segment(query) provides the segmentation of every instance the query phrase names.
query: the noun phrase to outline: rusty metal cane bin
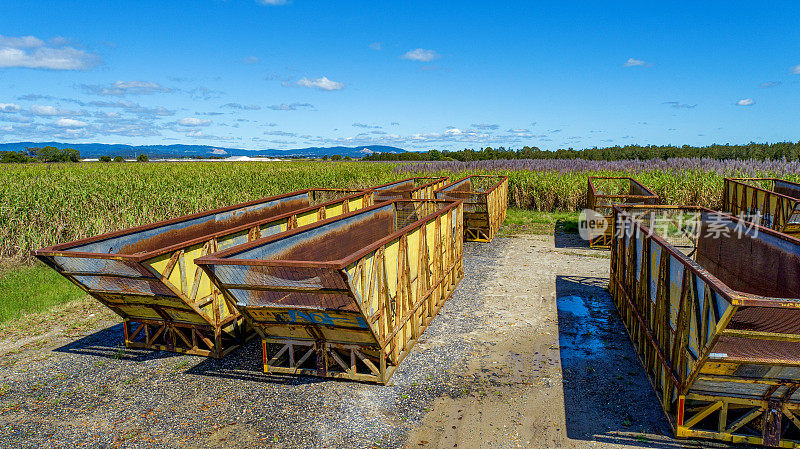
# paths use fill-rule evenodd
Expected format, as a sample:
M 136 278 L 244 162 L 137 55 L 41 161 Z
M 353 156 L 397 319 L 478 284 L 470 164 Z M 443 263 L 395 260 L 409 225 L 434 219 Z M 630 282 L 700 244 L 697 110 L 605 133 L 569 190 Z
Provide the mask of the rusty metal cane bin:
M 385 384 L 449 297 L 463 276 L 462 203 L 455 201 L 420 200 L 393 200 L 281 234 L 261 239 L 197 260 L 198 264 L 212 277 L 227 300 L 233 302 L 262 337 L 263 362 L 266 373 L 299 374 L 373 382 Z
M 434 199 L 434 192 L 447 184 L 448 178 L 444 177 L 414 177 L 369 188 L 373 191 L 374 204 L 385 201 L 395 199 Z
M 800 265 L 800 240 L 722 213 L 699 207 L 665 206 L 614 206 L 616 226 L 612 240 L 610 290 L 622 319 L 659 400 L 678 437 L 705 438 L 778 447 L 796 447 L 800 442 Z
M 306 189 L 258 200 L 58 245 L 34 251 L 34 255 L 122 317 L 124 338 L 127 347 L 156 349 L 215 357 L 221 357 L 237 347 L 252 334 L 233 305 L 223 297 L 195 263 L 196 258 L 256 239 L 369 206 L 373 195 L 369 191 L 332 189 Z
M 722 205 L 723 211 L 771 229 L 800 238 L 800 184 L 776 178 L 724 178 Z
M 475 175 L 462 178 L 436 191 L 436 199 L 455 200 L 464 201 L 464 239 L 468 241 L 491 242 L 496 235 L 506 216 L 508 197 L 508 176 Z
M 596 212 L 604 217 L 607 225 L 605 229 L 589 229 L 589 243 L 591 248 L 610 248 L 614 224 L 612 206 L 620 204 L 657 204 L 659 199 L 658 195 L 632 177 L 588 177 L 587 203 L 586 208 Z

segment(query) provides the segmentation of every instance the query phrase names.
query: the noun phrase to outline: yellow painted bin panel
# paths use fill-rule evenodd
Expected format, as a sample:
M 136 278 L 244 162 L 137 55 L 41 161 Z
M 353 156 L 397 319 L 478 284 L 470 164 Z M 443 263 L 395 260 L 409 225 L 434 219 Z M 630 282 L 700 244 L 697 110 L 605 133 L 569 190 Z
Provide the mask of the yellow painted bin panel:
M 677 206 L 619 206 L 613 206 L 616 225 L 612 240 L 609 290 L 664 410 L 678 437 L 707 438 L 779 447 L 796 447 L 800 442 L 800 262 L 800 240 L 730 215 L 699 207 Z
M 208 273 L 227 300 L 235 304 L 262 338 L 265 372 L 304 374 L 386 383 L 463 276 L 463 207 L 460 201 L 426 200 L 391 200 L 277 235 L 253 241 L 226 251 L 197 259 L 196 263 Z
M 611 244 L 610 239 L 612 235 L 614 225 L 613 220 L 614 215 L 612 209 L 614 205 L 658 204 L 660 198 L 647 187 L 632 177 L 589 177 L 588 184 L 586 209 L 593 211 L 603 217 L 602 224 L 588 229 L 590 248 L 609 248 Z
M 465 177 L 436 190 L 434 194 L 437 199 L 450 200 L 459 200 L 464 202 L 464 239 L 470 241 L 491 242 L 494 238 L 505 220 L 506 216 L 508 200 L 508 178 L 504 176 L 473 175 Z
M 796 237 L 800 237 L 800 184 L 777 178 L 725 178 L 723 185 L 723 197 L 722 211 L 744 219 L 755 224 L 762 226 Z
M 173 350 L 179 352 L 220 357 L 239 345 L 254 333 L 246 327 L 239 311 L 219 293 L 208 277 L 194 262 L 198 257 L 348 212 L 350 208 L 359 209 L 371 203 L 372 193 L 363 190 L 307 189 L 280 195 L 59 245 L 35 251 L 37 257 L 118 313 L 125 321 L 125 342 L 130 346 Z
M 396 199 L 434 199 L 434 192 L 447 184 L 447 177 L 413 177 L 377 186 L 371 188 L 374 196 L 374 203 Z

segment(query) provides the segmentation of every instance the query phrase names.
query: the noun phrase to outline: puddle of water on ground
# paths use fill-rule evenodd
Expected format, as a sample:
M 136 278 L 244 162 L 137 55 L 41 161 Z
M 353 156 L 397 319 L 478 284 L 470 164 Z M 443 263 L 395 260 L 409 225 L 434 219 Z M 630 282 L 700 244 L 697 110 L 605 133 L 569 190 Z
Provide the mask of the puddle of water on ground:
M 566 296 L 557 299 L 557 308 L 559 312 L 568 312 L 580 318 L 585 317 L 589 315 L 589 310 L 585 303 L 584 298 L 577 296 Z
M 607 333 L 608 315 L 611 311 L 595 300 L 574 295 L 557 298 L 557 308 L 559 316 L 559 336 L 562 358 L 569 358 L 578 357 L 582 358 L 603 356 L 606 346 L 603 335 Z

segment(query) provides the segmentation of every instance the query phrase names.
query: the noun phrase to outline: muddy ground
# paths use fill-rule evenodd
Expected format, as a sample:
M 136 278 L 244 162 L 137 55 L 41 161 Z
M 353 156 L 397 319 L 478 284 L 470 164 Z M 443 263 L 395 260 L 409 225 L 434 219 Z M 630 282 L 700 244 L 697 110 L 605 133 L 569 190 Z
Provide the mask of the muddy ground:
M 52 329 L 40 337 L 20 340 L 19 336 L 0 342 L 0 443 L 4 447 L 177 447 L 374 448 L 661 447 L 705 447 L 709 445 L 675 440 L 606 291 L 609 263 L 608 252 L 587 249 L 575 234 L 558 234 L 499 238 L 490 244 L 465 243 L 465 279 L 386 386 L 304 377 L 267 376 L 262 371 L 259 342 L 254 341 L 221 361 L 155 351 L 127 349 L 121 344 L 121 325 L 97 304 L 87 300 L 42 320 Z

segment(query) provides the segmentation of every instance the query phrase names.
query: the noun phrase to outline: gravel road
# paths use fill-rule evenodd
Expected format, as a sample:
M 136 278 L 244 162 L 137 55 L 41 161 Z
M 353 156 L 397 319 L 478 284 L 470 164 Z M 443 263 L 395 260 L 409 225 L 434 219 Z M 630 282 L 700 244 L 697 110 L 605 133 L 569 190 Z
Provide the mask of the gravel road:
M 267 376 L 262 372 L 259 342 L 254 341 L 222 360 L 127 348 L 121 344 L 121 325 L 96 304 L 79 313 L 106 316 L 81 335 L 70 332 L 50 332 L 0 356 L 0 444 L 4 447 L 98 447 L 102 448 L 223 447 L 325 448 L 480 447 L 701 447 L 674 439 L 605 289 L 608 279 L 608 253 L 586 249 L 574 235 L 525 235 L 511 238 L 499 238 L 490 244 L 465 243 L 465 279 L 386 386 L 304 377 Z M 59 320 L 72 320 L 68 313 Z

